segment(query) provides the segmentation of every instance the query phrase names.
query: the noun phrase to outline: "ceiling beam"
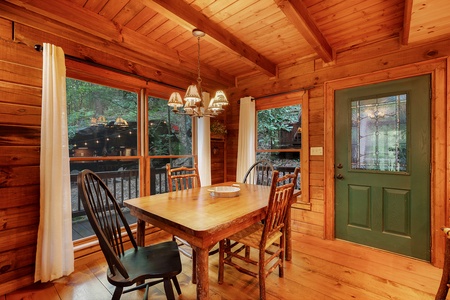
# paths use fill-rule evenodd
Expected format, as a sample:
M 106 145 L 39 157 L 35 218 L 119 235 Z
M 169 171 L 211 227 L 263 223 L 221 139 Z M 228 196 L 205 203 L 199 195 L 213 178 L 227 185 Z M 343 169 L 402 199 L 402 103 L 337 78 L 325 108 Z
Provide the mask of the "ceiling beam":
M 408 45 L 411 27 L 411 23 L 413 4 L 413 0 L 405 0 L 404 8 L 403 27 L 400 37 L 400 41 L 402 45 Z
M 240 57 L 246 63 L 258 69 L 270 77 L 276 76 L 276 64 L 271 61 L 224 29 L 209 19 L 203 14 L 192 7 L 184 1 L 176 0 L 140 0 L 147 6 L 153 10 L 163 15 L 169 19 L 176 22 L 185 29 L 192 31 L 195 27 L 206 33 L 205 39 L 217 46 L 225 49 Z
M 331 47 L 314 22 L 303 1 L 297 0 L 274 0 L 278 6 L 284 13 L 290 21 L 324 62 L 328 63 L 333 61 L 333 52 Z
M 145 65 L 151 64 L 159 67 L 164 72 L 171 72 L 185 78 L 189 76 L 194 83 L 197 72 L 197 62 L 162 44 L 143 35 L 137 33 L 125 27 L 120 27 L 99 15 L 75 5 L 68 1 L 48 0 L 44 1 L 36 0 L 28 0 L 24 2 L 20 0 L 8 0 L 12 5 L 0 1 L 0 10 L 11 17 L 11 19 L 32 27 L 109 54 Z M 235 78 L 213 67 L 208 66 L 202 74 L 206 85 L 217 86 L 224 88 L 235 86 Z

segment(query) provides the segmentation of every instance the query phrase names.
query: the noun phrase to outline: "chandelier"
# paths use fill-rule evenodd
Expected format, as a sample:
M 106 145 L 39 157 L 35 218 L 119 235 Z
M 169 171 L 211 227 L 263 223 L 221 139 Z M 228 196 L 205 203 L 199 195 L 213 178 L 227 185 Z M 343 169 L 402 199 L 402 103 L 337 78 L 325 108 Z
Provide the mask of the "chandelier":
M 170 96 L 168 103 L 174 113 L 188 115 L 194 117 L 215 117 L 224 110 L 223 107 L 229 104 L 225 93 L 221 90 L 217 91 L 214 97 L 208 103 L 203 99 L 201 83 L 202 81 L 200 73 L 200 38 L 206 35 L 204 32 L 198 29 L 194 29 L 192 32 L 193 36 L 197 37 L 198 53 L 198 65 L 197 72 L 198 70 L 197 85 L 193 84 L 188 87 L 183 100 L 178 92 L 173 92 Z M 179 107 L 183 107 L 183 112 L 178 109 Z

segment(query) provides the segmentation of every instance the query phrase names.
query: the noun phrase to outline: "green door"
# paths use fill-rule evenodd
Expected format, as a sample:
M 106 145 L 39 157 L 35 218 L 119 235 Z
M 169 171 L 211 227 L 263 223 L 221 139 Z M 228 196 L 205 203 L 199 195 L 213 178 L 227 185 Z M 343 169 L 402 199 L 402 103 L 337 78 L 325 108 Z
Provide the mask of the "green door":
M 337 91 L 335 95 L 335 183 L 336 199 L 335 204 L 336 238 L 350 241 L 429 261 L 430 255 L 430 75 L 415 77 Z

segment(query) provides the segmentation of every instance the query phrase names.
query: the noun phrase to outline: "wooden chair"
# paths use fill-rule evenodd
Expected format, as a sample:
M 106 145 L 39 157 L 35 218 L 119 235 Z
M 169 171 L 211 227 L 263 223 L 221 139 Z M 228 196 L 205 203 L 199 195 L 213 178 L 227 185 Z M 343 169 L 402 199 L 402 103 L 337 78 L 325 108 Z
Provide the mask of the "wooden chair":
M 200 179 L 196 163 L 192 168 L 183 166 L 178 168 L 171 168 L 170 163 L 166 164 L 167 177 L 168 181 L 169 191 L 173 191 L 184 190 L 201 186 Z
M 263 159 L 256 162 L 252 165 L 244 176 L 243 183 L 255 184 L 260 185 L 271 186 L 271 178 L 274 168 L 270 161 L 266 159 Z
M 450 228 L 442 228 L 446 236 L 445 246 L 445 250 L 444 263 L 442 275 L 439 287 L 437 293 L 435 297 L 435 300 L 445 300 L 447 296 L 450 283 Z
M 181 274 L 182 268 L 179 251 L 175 242 L 171 241 L 144 247 L 138 247 L 135 239 L 119 205 L 104 182 L 93 172 L 89 170 L 82 170 L 77 178 L 79 192 L 86 214 L 93 229 L 98 238 L 100 246 L 108 264 L 107 279 L 115 288 L 112 300 L 120 299 L 122 294 L 139 289 L 145 288 L 144 299 L 148 299 L 148 287 L 163 282 L 167 299 L 175 299 L 171 281 L 172 280 L 179 296 L 181 291 L 176 275 Z M 124 287 L 129 287 L 136 283 L 140 284 L 124 291 Z M 154 281 L 144 282 L 148 279 L 154 279 Z M 125 249 L 131 245 L 131 249 Z
M 293 174 L 288 174 L 279 178 L 279 171 L 273 171 L 271 188 L 266 216 L 263 223 L 259 222 L 235 234 L 224 240 L 220 241 L 219 252 L 219 267 L 218 280 L 219 284 L 223 284 L 224 268 L 225 264 L 235 267 L 240 272 L 259 278 L 260 292 L 260 299 L 266 299 L 265 286 L 265 278 L 278 267 L 279 271 L 279 277 L 283 277 L 283 271 L 285 244 L 285 224 L 287 212 L 290 207 L 292 196 L 299 171 L 298 167 Z M 247 257 L 240 253 L 247 245 L 260 251 L 257 259 Z M 236 251 L 232 246 L 230 241 L 235 241 L 242 245 Z M 244 263 L 235 263 L 232 258 L 243 260 Z M 253 266 L 257 266 L 257 270 L 252 270 L 248 267 Z
M 201 185 L 200 179 L 196 163 L 192 168 L 183 166 L 176 168 L 171 168 L 171 164 L 166 164 L 167 176 L 169 191 L 179 191 L 193 188 L 202 186 Z M 193 260 L 192 282 L 196 284 L 196 274 L 195 270 L 196 262 L 196 258 L 195 253 L 190 244 L 185 240 L 177 236 L 173 236 L 173 240 L 177 242 L 180 252 Z M 212 255 L 218 252 L 218 249 L 214 249 L 208 253 Z
M 263 159 L 256 162 L 252 165 L 250 167 L 244 176 L 243 183 L 246 183 L 259 185 L 270 186 L 272 182 L 272 174 L 274 170 L 273 164 L 267 159 Z M 247 246 L 245 251 L 247 259 L 250 255 L 251 249 Z

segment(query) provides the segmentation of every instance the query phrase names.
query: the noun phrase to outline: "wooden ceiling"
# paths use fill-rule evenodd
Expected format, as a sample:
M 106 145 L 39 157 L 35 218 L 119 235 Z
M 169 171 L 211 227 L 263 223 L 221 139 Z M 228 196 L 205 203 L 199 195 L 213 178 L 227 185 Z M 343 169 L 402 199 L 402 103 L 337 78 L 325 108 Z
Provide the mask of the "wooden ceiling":
M 279 66 L 302 60 L 320 59 L 325 63 L 336 63 L 337 54 L 348 50 L 372 45 L 387 40 L 395 39 L 399 46 L 450 38 L 450 0 L 234 0 L 7 0 L 0 2 L 0 15 L 32 30 L 40 31 L 44 31 L 52 41 L 62 47 L 67 55 L 109 66 L 139 75 L 154 81 L 184 88 L 197 79 L 197 40 L 192 34 L 193 28 L 199 28 L 207 34 L 200 42 L 201 52 L 201 73 L 205 86 L 227 88 L 235 86 L 237 79 L 260 73 L 275 78 Z M 14 38 L 21 43 L 35 43 L 18 35 Z M 377 55 L 382 55 L 382 48 Z

